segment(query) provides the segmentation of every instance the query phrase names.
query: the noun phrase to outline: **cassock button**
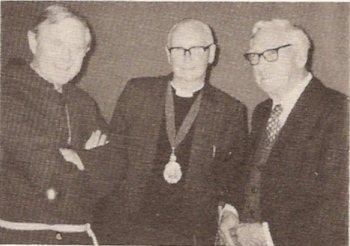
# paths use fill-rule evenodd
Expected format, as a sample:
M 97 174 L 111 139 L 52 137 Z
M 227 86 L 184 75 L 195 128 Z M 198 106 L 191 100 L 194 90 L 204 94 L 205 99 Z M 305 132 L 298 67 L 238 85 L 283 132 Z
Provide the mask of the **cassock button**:
M 55 200 L 56 196 L 57 196 L 57 192 L 52 188 L 51 188 L 47 190 L 46 193 L 48 200 L 52 200 L 51 201 Z
M 60 240 L 58 241 L 62 240 L 62 236 L 61 233 L 57 233 L 56 236 L 56 240 Z

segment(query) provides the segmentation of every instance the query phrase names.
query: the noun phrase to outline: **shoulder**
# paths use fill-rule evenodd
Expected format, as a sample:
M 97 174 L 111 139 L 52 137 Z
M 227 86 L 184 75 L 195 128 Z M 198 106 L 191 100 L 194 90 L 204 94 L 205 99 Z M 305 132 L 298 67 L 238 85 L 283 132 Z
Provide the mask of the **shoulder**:
M 165 75 L 167 76 L 162 75 L 161 76 L 151 77 L 143 77 L 133 78 L 128 81 L 128 84 L 139 85 L 141 85 L 145 83 L 152 83 L 150 84 L 158 83 L 162 81 L 164 82 L 169 80 L 171 79 L 170 75 Z
M 166 76 L 159 76 L 157 77 L 144 77 L 134 78 L 128 81 L 125 87 L 127 90 L 127 88 L 131 88 L 137 90 L 150 90 L 151 88 L 158 87 L 163 84 L 167 83 L 171 78 L 172 77 Z
M 336 107 L 339 106 L 343 106 L 347 105 L 349 101 L 349 97 L 342 93 L 336 90 L 326 87 L 325 91 L 325 95 L 323 98 L 327 105 L 331 105 Z
M 28 79 L 28 78 L 30 74 L 29 70 L 30 70 L 29 66 L 10 64 L 11 65 L 7 65 L 1 69 L 1 84 L 2 92 L 10 92 L 14 89 L 24 86 L 26 86 L 25 80 Z
M 321 100 L 314 106 L 318 106 L 320 110 L 335 111 L 348 109 L 349 97 L 342 93 L 338 91 L 328 87 L 324 85 L 321 81 L 316 78 L 314 78 L 312 82 L 315 84 L 314 89 L 315 92 L 321 94 Z
M 216 101 L 221 105 L 227 108 L 235 109 L 246 110 L 246 106 L 240 101 L 227 93 L 216 87 L 210 84 L 208 84 L 208 94 L 210 98 L 215 100 Z
M 33 76 L 33 72 L 28 65 L 16 65 L 10 64 L 12 65 L 7 65 L 1 69 L 1 97 L 2 105 L 8 101 L 11 105 L 11 107 L 14 107 L 16 101 L 25 105 L 25 100 L 28 98 L 35 99 L 35 91 L 31 85 Z
M 67 84 L 67 90 L 70 100 L 78 101 L 80 103 L 78 104 L 91 105 L 95 105 L 96 103 L 94 99 L 90 96 L 90 94 L 81 88 L 73 84 Z
M 167 82 L 172 78 L 168 76 L 160 76 L 158 77 L 146 77 L 134 78 L 128 81 L 122 92 L 118 101 L 140 100 L 141 101 L 147 99 L 145 98 L 157 97 L 163 94 L 166 90 Z

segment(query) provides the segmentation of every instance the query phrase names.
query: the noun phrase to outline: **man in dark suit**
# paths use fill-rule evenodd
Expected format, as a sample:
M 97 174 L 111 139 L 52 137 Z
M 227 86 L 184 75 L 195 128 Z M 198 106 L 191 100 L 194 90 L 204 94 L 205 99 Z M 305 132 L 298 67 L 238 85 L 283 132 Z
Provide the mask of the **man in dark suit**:
M 238 240 L 244 245 L 259 245 L 263 242 L 273 245 L 269 239 L 270 235 L 275 245 L 314 245 L 348 245 L 347 225 L 348 217 L 348 101 L 346 96 L 325 86 L 305 68 L 311 43 L 304 31 L 285 20 L 260 21 L 255 24 L 249 50 L 245 56 L 252 66 L 257 84 L 271 97 L 257 106 L 253 113 L 251 136 L 251 150 L 249 158 L 249 181 L 246 187 L 246 198 L 245 207 L 242 212 L 241 221 L 246 222 L 239 225 L 237 231 Z M 265 222 L 265 235 L 262 227 L 260 222 Z M 269 235 L 266 224 L 269 228 Z
M 130 80 L 118 100 L 111 123 L 111 129 L 115 138 L 119 139 L 128 156 L 128 166 L 123 187 L 108 200 L 114 201 L 105 206 L 109 213 L 105 214 L 105 220 L 110 221 L 101 228 L 110 232 L 103 243 L 142 244 L 153 245 L 158 244 L 206 245 L 214 243 L 217 226 L 216 218 L 219 202 L 225 199 L 227 194 L 236 194 L 232 189 L 230 180 L 235 180 L 235 168 L 241 165 L 244 154 L 244 148 L 247 136 L 247 123 L 246 108 L 242 103 L 211 85 L 206 77 L 208 65 L 214 61 L 216 48 L 210 27 L 199 20 L 187 19 L 176 24 L 169 33 L 166 51 L 174 73 L 167 76 L 151 78 L 139 78 Z

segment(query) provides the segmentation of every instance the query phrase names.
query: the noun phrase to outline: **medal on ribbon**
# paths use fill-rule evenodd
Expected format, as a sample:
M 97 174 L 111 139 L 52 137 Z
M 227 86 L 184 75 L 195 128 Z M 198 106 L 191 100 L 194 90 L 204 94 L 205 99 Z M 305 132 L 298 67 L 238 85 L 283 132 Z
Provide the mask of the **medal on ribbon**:
M 164 179 L 170 184 L 174 184 L 178 182 L 181 179 L 182 175 L 181 168 L 180 164 L 176 162 L 176 157 L 174 153 L 174 147 L 173 149 L 170 158 L 169 162 L 166 165 L 163 174 Z
M 170 184 L 174 184 L 178 183 L 181 179 L 182 175 L 181 166 L 176 160 L 175 150 L 178 145 L 183 141 L 190 129 L 195 119 L 198 114 L 201 100 L 202 96 L 202 93 L 200 93 L 194 102 L 190 109 L 177 133 L 176 134 L 175 122 L 174 103 L 173 96 L 170 82 L 168 85 L 166 99 L 165 115 L 166 117 L 166 126 L 167 134 L 172 150 L 169 161 L 165 166 L 163 173 L 164 179 Z

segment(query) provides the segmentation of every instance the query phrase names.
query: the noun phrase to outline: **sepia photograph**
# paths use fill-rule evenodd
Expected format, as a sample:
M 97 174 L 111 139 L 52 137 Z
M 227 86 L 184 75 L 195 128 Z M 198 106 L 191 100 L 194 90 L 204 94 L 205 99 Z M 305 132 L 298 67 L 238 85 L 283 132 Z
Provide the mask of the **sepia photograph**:
M 1 1 L 1 100 L 0 189 L 0 244 L 89 245 L 297 246 L 349 246 L 349 98 L 350 2 L 267 2 L 193 1 Z

